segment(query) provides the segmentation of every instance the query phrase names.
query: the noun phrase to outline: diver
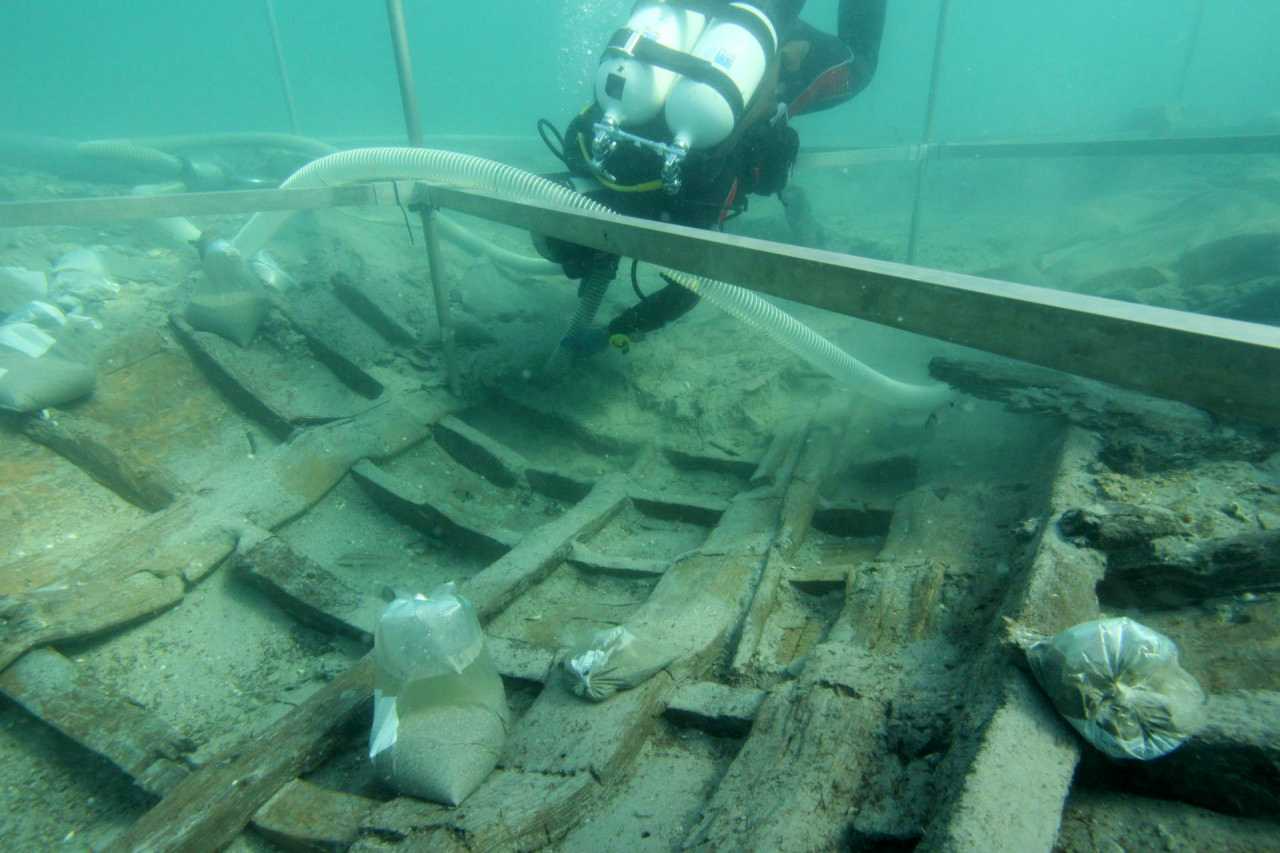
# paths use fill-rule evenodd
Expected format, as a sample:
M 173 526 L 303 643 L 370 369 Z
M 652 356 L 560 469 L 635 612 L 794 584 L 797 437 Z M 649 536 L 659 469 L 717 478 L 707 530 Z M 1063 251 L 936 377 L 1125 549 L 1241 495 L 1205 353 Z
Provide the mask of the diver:
M 843 104 L 867 87 L 876 72 L 887 0 L 840 0 L 836 35 L 824 32 L 798 18 L 805 0 L 751 0 L 745 2 L 682 0 L 641 0 L 604 50 L 595 80 L 595 101 L 571 121 L 562 137 L 546 120 L 539 123 L 540 135 L 569 171 L 558 179 L 618 213 L 694 227 L 718 229 L 746 209 L 748 195 L 776 195 L 785 188 L 799 150 L 799 137 L 790 119 Z M 619 260 L 615 255 L 549 238 L 535 238 L 540 252 L 563 267 L 569 279 L 579 280 L 579 310 L 561 346 L 579 357 L 603 350 L 610 344 L 626 352 L 635 337 L 659 329 L 693 309 L 699 296 L 672 281 L 648 296 L 640 292 L 632 265 L 632 281 L 640 300 L 601 328 L 591 324 L 608 284 L 616 277 Z

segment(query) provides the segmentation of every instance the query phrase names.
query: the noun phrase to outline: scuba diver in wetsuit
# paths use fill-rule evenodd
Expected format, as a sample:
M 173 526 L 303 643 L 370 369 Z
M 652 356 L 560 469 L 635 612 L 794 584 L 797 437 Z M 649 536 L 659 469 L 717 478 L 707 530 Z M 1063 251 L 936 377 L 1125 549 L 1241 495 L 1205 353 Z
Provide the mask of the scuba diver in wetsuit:
M 823 32 L 798 18 L 805 0 L 712 0 L 641 0 L 605 50 L 596 74 L 595 102 L 572 120 L 557 147 L 547 142 L 569 169 L 563 181 L 619 213 L 699 228 L 721 228 L 727 219 L 747 209 L 747 195 L 773 195 L 784 190 L 799 149 L 799 137 L 788 121 L 796 116 L 828 109 L 852 98 L 869 84 L 876 70 L 887 0 L 840 0 L 836 36 Z M 581 280 L 579 312 L 561 345 L 578 356 L 600 351 L 609 343 L 625 351 L 634 336 L 656 330 L 689 311 L 699 300 L 695 293 L 671 281 L 610 321 L 603 329 L 590 325 L 605 290 L 617 273 L 618 258 L 611 254 L 549 238 L 537 238 L 540 252 L 562 265 L 568 278 Z

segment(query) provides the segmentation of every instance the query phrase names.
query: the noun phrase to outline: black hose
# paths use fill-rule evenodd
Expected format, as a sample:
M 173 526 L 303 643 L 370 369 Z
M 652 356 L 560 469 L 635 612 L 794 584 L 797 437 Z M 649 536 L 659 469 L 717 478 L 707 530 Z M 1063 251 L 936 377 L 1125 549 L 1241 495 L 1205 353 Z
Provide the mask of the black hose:
M 640 300 L 645 300 L 645 295 L 641 290 L 638 283 L 637 271 L 638 265 L 638 260 L 633 258 L 631 264 L 630 272 L 631 284 L 635 293 Z
M 550 152 L 569 169 L 569 164 L 565 152 L 565 144 L 563 136 L 551 122 L 544 118 L 540 118 L 536 126 L 540 137 Z M 548 133 L 555 139 L 555 145 L 548 137 Z

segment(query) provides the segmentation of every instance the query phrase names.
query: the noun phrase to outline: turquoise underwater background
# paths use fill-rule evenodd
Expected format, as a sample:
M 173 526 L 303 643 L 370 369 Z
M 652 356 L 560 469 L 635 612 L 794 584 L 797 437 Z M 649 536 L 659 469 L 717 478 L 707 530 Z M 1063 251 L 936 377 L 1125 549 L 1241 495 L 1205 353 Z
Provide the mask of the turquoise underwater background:
M 1125 130 L 1134 112 L 1172 107 L 1185 126 L 1235 131 L 1274 126 L 1280 106 L 1280 63 L 1273 62 L 1274 34 L 1280 30 L 1280 5 L 1266 0 L 1089 0 L 1066 4 L 1000 0 L 952 0 L 938 90 L 937 139 L 1104 135 Z M 3 78 L 0 132 L 84 138 L 192 132 L 289 129 L 262 0 L 195 3 L 166 0 L 7 0 L 0 8 Z M 545 116 L 561 126 L 589 97 L 590 73 L 604 38 L 625 19 L 632 0 L 478 0 L 463 4 L 406 0 L 416 80 L 428 133 L 532 135 L 535 120 Z M 275 7 L 298 109 L 299 133 L 322 137 L 395 137 L 404 133 L 383 3 L 375 0 L 276 0 Z M 940 0 L 891 0 L 879 75 L 871 88 L 851 105 L 804 120 L 806 144 L 877 145 L 916 141 L 922 133 Z M 804 16 L 818 27 L 834 28 L 836 0 L 810 0 Z

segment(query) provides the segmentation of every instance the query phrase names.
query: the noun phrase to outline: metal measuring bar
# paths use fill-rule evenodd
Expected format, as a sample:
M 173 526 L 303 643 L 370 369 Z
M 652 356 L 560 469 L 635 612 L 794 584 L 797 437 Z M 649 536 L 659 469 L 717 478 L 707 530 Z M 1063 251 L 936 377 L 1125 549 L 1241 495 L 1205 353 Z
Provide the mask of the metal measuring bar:
M 837 168 L 886 162 L 909 162 L 924 159 L 968 159 L 1055 158 L 1110 156 L 1201 156 L 1280 153 L 1280 134 L 1249 134 L 1245 135 L 1156 138 L 1120 138 L 1085 140 L 1007 140 L 1003 141 L 926 143 L 906 146 L 866 148 L 803 148 L 796 163 L 799 168 Z
M 121 221 L 190 216 L 247 214 L 264 211 L 322 209 L 349 206 L 384 206 L 400 204 L 394 181 L 313 188 L 226 191 L 146 196 L 111 196 L 41 201 L 0 203 L 0 227 L 65 225 L 84 226 L 104 225 Z
M 425 187 L 417 200 L 572 242 L 714 278 L 809 305 L 1197 406 L 1225 415 L 1280 425 L 1280 328 L 852 256 L 627 217 L 569 210 L 451 188 Z
M 386 181 L 370 184 L 308 190 L 249 191 L 0 204 L 0 225 L 99 224 L 120 220 L 209 213 L 249 213 L 259 210 L 304 209 L 340 205 L 394 205 L 406 202 L 450 209 L 588 246 L 708 276 L 798 302 L 1194 405 L 1223 414 L 1280 426 L 1280 328 L 1230 320 L 811 249 L 614 215 L 574 211 L 451 188 Z

